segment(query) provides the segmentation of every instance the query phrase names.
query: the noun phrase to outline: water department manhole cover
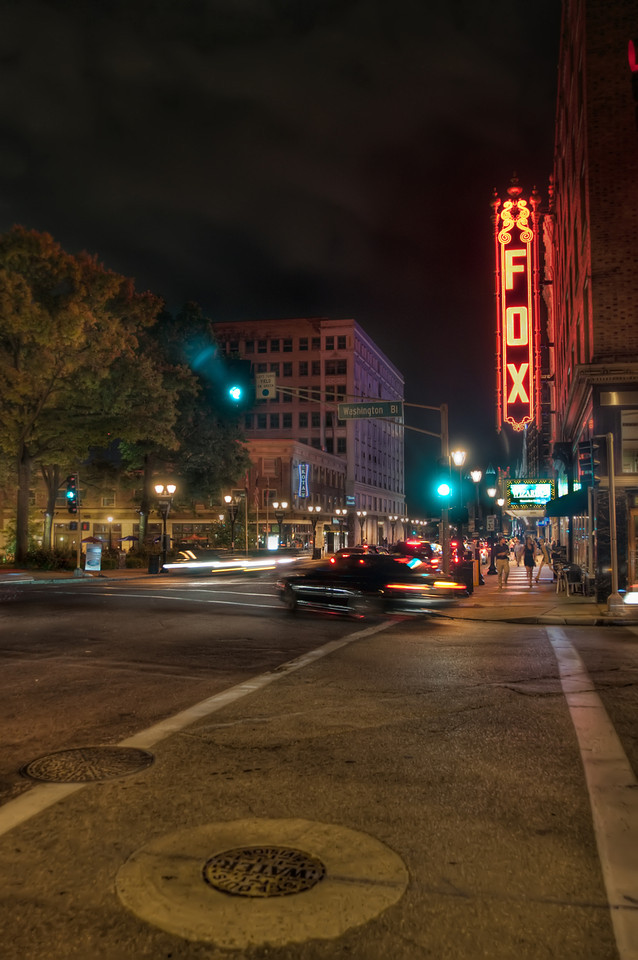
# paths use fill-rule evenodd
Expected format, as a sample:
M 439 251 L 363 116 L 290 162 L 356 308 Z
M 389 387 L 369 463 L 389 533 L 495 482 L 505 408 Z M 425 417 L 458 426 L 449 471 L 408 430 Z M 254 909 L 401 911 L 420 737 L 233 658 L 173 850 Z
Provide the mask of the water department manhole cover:
M 274 897 L 294 894 L 310 889 L 325 876 L 325 867 L 318 858 L 295 848 L 276 846 L 257 846 L 230 849 L 211 857 L 203 867 L 204 880 L 217 889 L 230 894 L 245 897 Z
M 61 751 L 38 758 L 25 765 L 20 771 L 22 775 L 39 781 L 65 783 L 82 783 L 113 779 L 139 772 L 153 763 L 153 755 L 144 750 L 114 746 L 77 748 Z

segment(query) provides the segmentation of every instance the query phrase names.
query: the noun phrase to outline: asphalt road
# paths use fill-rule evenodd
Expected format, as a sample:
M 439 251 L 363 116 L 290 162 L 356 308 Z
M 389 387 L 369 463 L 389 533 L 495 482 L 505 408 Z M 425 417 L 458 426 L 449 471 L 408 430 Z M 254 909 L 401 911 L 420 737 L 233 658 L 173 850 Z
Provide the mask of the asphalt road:
M 263 580 L 43 584 L 0 593 L 0 719 L 4 742 L 0 762 L 0 940 L 6 960 L 38 958 L 217 960 L 234 956 L 273 960 L 412 959 L 634 960 L 638 953 L 617 944 L 579 744 L 557 661 L 561 649 L 577 651 L 588 674 L 578 690 L 597 692 L 635 777 L 638 766 L 636 727 L 638 652 L 636 628 L 552 628 L 447 619 L 371 621 L 286 614 L 276 600 L 272 582 Z M 269 843 L 276 848 L 308 850 L 327 865 L 327 877 L 311 890 L 261 901 L 218 893 L 202 880 L 202 866 L 216 850 Z M 19 774 L 23 764 L 55 750 L 124 743 L 148 748 L 155 762 L 134 775 L 92 783 L 62 795 Z

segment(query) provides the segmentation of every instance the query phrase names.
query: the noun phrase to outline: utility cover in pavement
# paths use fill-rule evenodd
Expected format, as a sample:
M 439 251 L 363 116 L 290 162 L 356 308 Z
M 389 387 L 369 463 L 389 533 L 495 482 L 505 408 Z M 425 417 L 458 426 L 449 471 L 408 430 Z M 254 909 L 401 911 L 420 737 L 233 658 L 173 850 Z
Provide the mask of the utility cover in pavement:
M 184 939 L 213 943 L 221 949 L 245 950 L 264 944 L 280 946 L 319 938 L 323 940 L 340 937 L 346 930 L 364 924 L 398 902 L 407 887 L 408 873 L 400 857 L 377 838 L 342 826 L 301 819 L 260 819 L 256 818 L 197 826 L 152 839 L 138 850 L 119 868 L 115 884 L 121 902 L 140 918 Z M 255 858 L 258 870 L 267 871 L 273 864 L 283 878 L 291 878 L 295 867 L 291 855 L 304 852 L 301 871 L 310 880 L 314 869 L 324 868 L 321 880 L 298 892 L 287 891 L 290 895 L 233 896 L 204 880 L 220 859 L 244 870 L 249 858 Z
M 141 749 L 111 746 L 70 749 L 43 756 L 30 762 L 19 771 L 22 775 L 38 781 L 66 783 L 82 783 L 114 779 L 139 772 L 152 764 L 154 759 L 153 755 Z
M 233 895 L 247 897 L 270 897 L 291 895 L 310 889 L 325 876 L 325 867 L 319 859 L 294 848 L 274 846 L 236 848 L 217 854 L 206 862 L 203 872 L 205 881 L 217 889 Z

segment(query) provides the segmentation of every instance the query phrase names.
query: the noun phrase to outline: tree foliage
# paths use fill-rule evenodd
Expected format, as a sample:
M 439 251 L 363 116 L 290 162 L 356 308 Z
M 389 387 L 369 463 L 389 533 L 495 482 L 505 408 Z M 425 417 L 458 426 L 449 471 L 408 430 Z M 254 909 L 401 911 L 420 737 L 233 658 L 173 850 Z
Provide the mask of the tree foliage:
M 16 462 L 18 479 L 17 528 L 17 559 L 26 552 L 29 486 L 34 462 L 73 464 L 86 457 L 91 447 L 104 447 L 115 437 L 134 442 L 145 440 L 176 446 L 173 428 L 177 390 L 166 386 L 155 355 L 139 352 L 140 337 L 154 325 L 162 303 L 150 293 L 136 293 L 133 281 L 106 269 L 95 257 L 85 253 L 70 255 L 48 235 L 17 226 L 0 237 L 0 376 L 4 385 L 0 398 L 0 449 Z

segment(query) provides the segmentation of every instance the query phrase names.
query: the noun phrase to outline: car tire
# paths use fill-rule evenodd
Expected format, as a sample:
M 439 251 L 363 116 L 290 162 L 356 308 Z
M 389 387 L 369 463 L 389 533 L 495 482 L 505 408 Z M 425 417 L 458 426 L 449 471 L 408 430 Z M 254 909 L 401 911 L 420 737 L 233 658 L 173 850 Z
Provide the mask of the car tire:
M 283 596 L 283 602 L 288 612 L 292 613 L 296 613 L 298 609 L 297 599 L 294 591 L 289 585 L 284 589 Z
M 369 615 L 371 611 L 371 604 L 368 598 L 360 594 L 350 598 L 348 606 L 352 614 L 353 615 L 359 618 L 363 618 Z

